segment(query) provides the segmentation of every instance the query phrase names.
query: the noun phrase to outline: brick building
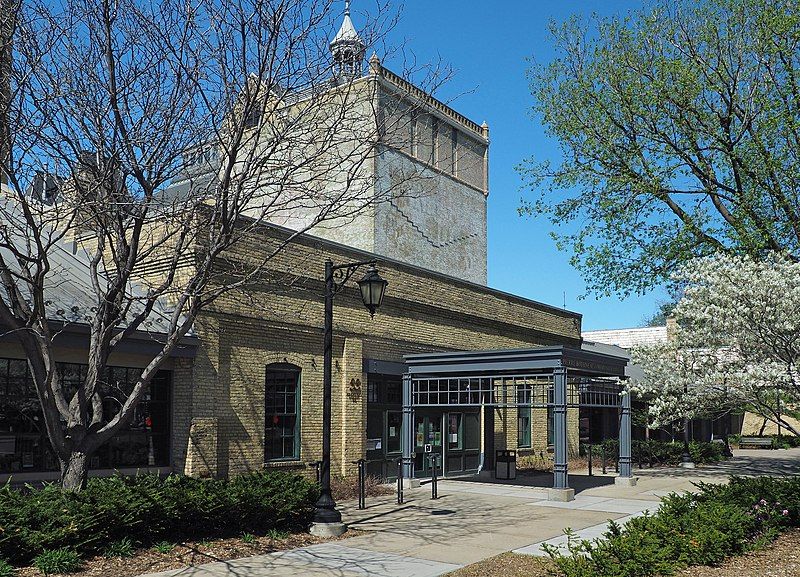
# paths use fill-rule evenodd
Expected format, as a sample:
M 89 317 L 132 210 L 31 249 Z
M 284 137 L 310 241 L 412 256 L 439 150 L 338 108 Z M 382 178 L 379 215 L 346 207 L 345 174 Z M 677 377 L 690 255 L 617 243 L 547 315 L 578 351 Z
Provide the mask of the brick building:
M 401 452 L 401 378 L 406 369 L 403 356 L 421 353 L 497 349 L 524 349 L 547 345 L 581 348 L 581 315 L 486 287 L 486 201 L 488 194 L 488 127 L 470 120 L 382 66 L 376 56 L 369 60 L 368 72 L 362 76 L 363 46 L 348 15 L 331 45 L 337 63 L 371 106 L 382 131 L 383 151 L 365 169 L 378 197 L 400 175 L 414 174 L 408 185 L 420 189 L 371 206 L 356 218 L 318 228 L 292 242 L 273 259 L 257 285 L 224 295 L 198 316 L 191 335 L 153 383 L 131 426 L 90 463 L 96 471 L 151 469 L 202 476 L 227 476 L 267 467 L 309 470 L 321 456 L 323 273 L 325 259 L 338 263 L 378 259 L 381 276 L 390 282 L 384 303 L 372 320 L 352 283 L 335 297 L 333 355 L 333 472 L 348 475 L 359 457 L 371 459 L 371 473 L 391 477 Z M 477 472 L 497 449 L 516 449 L 522 453 L 546 451 L 552 443 L 552 410 L 542 407 L 431 408 L 416 412 L 414 424 L 417 453 L 428 443 L 443 452 L 446 474 Z M 23 355 L 10 336 L 0 338 L 0 477 L 11 475 L 19 480 L 56 476 L 56 462 L 50 454 Z M 302 212 L 256 229 L 224 262 L 260 258 L 304 223 Z M 112 358 L 108 381 L 124 392 L 129 375 L 149 360 L 145 338 L 123 356 Z M 64 341 L 59 358 L 65 375 L 80 381 L 86 344 L 76 321 L 76 333 Z M 81 273 L 62 285 L 61 308 L 81 310 Z M 567 440 L 572 451 L 578 446 L 578 408 L 567 409 Z M 171 194 L 190 194 L 198 174 L 195 166 L 190 174 L 173 182 Z M 87 267 L 79 252 L 66 259 L 74 270 Z M 421 460 L 417 475 L 428 474 Z
M 220 300 L 196 322 L 195 331 L 200 344 L 194 359 L 179 360 L 175 370 L 173 468 L 192 474 L 230 475 L 262 467 L 306 467 L 321 457 L 322 339 L 322 274 L 325 258 L 338 263 L 364 260 L 375 255 L 307 235 L 280 254 L 272 264 L 272 280 L 260 290 Z M 381 276 L 390 282 L 384 302 L 373 320 L 364 308 L 354 283 L 337 295 L 334 309 L 333 382 L 333 471 L 345 473 L 359 457 L 374 459 L 372 472 L 389 476 L 393 471 L 382 469 L 400 456 L 401 376 L 405 372 L 404 355 L 423 352 L 486 349 L 509 349 L 545 345 L 580 347 L 580 315 L 394 260 L 378 257 Z M 513 409 L 496 409 L 494 438 L 498 448 L 547 450 L 547 409 Z M 477 470 L 481 453 L 496 448 L 482 446 L 478 408 L 451 419 L 456 430 L 448 434 L 451 417 L 443 411 L 417 414 L 418 426 L 426 427 L 433 443 L 442 443 L 445 434 L 463 435 L 461 471 Z M 247 251 L 269 250 L 270 244 L 289 232 L 275 227 L 264 227 L 262 238 L 255 239 Z M 572 445 L 577 444 L 577 413 L 570 412 Z M 286 288 L 287 277 L 294 281 Z

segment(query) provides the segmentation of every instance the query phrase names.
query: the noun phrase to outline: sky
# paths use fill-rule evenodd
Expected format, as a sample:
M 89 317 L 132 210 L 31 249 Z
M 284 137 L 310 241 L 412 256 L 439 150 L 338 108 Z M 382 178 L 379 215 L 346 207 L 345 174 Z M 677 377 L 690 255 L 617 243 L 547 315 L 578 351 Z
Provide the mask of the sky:
M 580 275 L 569 263 L 570 253 L 558 251 L 550 236 L 553 226 L 545 217 L 519 217 L 516 211 L 525 192 L 516 167 L 527 158 L 558 158 L 558 142 L 545 135 L 544 128 L 529 112 L 533 102 L 526 76 L 529 57 L 546 64 L 554 57 L 553 42 L 549 37 L 548 24 L 551 20 L 562 21 L 574 14 L 622 14 L 643 4 L 628 0 L 406 0 L 399 25 L 391 31 L 389 41 L 395 43 L 405 42 L 406 49 L 414 52 L 418 62 L 430 62 L 440 57 L 455 69 L 455 76 L 435 94 L 461 113 L 480 124 L 485 121 L 490 125 L 490 192 L 488 200 L 488 283 L 491 287 L 556 306 L 583 313 L 583 330 L 635 327 L 656 310 L 658 301 L 664 298 L 663 291 L 621 299 L 586 296 L 585 284 Z M 357 28 L 359 8 L 367 11 L 374 3 L 364 0 L 354 0 L 353 9 Z

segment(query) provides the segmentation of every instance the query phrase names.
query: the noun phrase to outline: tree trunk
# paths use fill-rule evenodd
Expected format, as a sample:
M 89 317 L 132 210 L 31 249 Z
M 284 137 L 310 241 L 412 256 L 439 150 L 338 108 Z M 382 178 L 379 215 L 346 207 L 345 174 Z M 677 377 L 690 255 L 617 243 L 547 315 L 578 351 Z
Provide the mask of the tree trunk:
M 62 489 L 69 491 L 78 492 L 85 488 L 88 478 L 88 467 L 90 455 L 84 451 L 76 450 L 71 453 L 68 460 L 61 462 L 61 483 Z

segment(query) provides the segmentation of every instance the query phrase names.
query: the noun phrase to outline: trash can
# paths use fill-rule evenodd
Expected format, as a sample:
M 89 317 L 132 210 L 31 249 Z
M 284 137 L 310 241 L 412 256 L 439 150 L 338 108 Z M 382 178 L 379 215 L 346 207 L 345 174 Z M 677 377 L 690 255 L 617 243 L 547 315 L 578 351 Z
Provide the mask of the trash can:
M 498 450 L 496 453 L 495 466 L 496 464 L 495 477 L 497 479 L 509 480 L 516 478 L 516 451 L 510 450 Z

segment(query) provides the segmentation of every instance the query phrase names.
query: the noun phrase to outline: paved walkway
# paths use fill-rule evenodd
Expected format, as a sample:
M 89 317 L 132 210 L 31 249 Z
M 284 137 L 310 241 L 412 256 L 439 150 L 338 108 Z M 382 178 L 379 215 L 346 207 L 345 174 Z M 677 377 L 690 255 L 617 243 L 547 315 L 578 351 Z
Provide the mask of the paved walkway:
M 457 568 L 506 551 L 541 555 L 541 544 L 545 542 L 562 547 L 565 541 L 564 529 L 571 528 L 584 538 L 600 537 L 610 519 L 622 522 L 647 510 L 656 510 L 662 496 L 670 492 L 692 490 L 696 481 L 723 482 L 732 474 L 773 475 L 800 473 L 800 448 L 786 451 L 740 451 L 734 459 L 721 464 L 694 470 L 674 469 L 649 469 L 634 471 L 641 479 L 634 488 L 614 486 L 612 476 L 590 477 L 572 473 L 570 481 L 579 491 L 574 502 L 567 503 L 550 502 L 538 481 L 511 485 L 485 481 L 447 480 L 439 482 L 439 500 L 431 500 L 428 485 L 406 492 L 406 504 L 397 507 L 393 497 L 368 499 L 368 509 L 360 511 L 350 502 L 342 504 L 341 509 L 348 525 L 365 533 L 356 537 L 283 552 L 153 574 L 146 577 L 323 577 L 436 577 Z

